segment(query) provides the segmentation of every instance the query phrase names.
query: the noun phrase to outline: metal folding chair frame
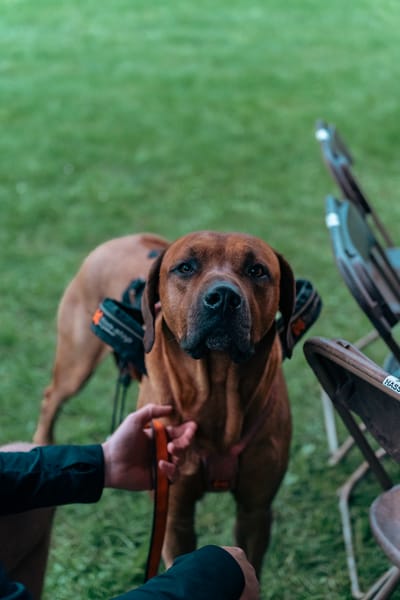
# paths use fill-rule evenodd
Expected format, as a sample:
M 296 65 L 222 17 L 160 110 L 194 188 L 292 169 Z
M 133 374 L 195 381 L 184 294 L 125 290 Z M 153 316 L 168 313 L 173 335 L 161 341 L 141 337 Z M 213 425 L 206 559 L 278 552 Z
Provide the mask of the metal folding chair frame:
M 400 347 L 392 332 L 400 317 L 400 279 L 388 260 L 386 255 L 368 224 L 362 217 L 357 209 L 347 200 L 340 201 L 329 195 L 326 200 L 326 222 L 330 235 L 335 262 L 344 282 L 358 305 L 371 322 L 373 329 L 354 344 L 360 349 L 364 349 L 379 337 L 385 343 L 397 362 L 400 363 Z M 352 439 L 347 439 L 341 446 L 338 441 L 334 412 L 326 394 L 321 392 L 331 465 L 339 462 L 352 443 Z
M 340 340 L 329 340 L 322 338 L 311 338 L 304 343 L 304 353 L 319 382 L 330 399 L 352 438 L 366 460 L 348 479 L 339 490 L 339 506 L 349 574 L 353 598 L 374 599 L 386 598 L 400 582 L 400 573 L 397 566 L 391 568 L 364 593 L 360 588 L 352 534 L 349 503 L 352 491 L 370 468 L 383 490 L 390 490 L 394 484 L 380 460 L 386 451 L 397 461 L 400 461 L 400 446 L 397 442 L 400 429 L 400 381 L 390 375 L 360 352 L 356 346 Z M 364 428 L 368 430 L 383 448 L 376 453 L 367 439 Z M 354 415 L 361 419 L 359 424 Z
M 381 236 L 385 246 L 389 248 L 394 248 L 394 243 L 392 237 L 383 223 L 352 172 L 352 167 L 354 163 L 353 157 L 338 132 L 336 127 L 321 120 L 316 123 L 315 136 L 320 145 L 323 159 L 333 179 L 342 191 L 344 197 L 351 201 L 358 208 L 365 218 L 370 217 L 374 227 Z

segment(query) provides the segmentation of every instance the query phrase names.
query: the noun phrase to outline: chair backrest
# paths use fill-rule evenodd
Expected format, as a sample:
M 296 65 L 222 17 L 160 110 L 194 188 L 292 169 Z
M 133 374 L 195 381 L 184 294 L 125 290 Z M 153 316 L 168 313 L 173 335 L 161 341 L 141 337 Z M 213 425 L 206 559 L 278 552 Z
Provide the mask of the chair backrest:
M 331 340 L 320 337 L 312 337 L 305 342 L 303 348 L 305 356 L 321 385 L 327 393 L 350 433 L 384 489 L 390 488 L 393 483 L 371 446 L 366 436 L 354 415 L 360 418 L 366 428 L 378 442 L 383 449 L 398 462 L 400 462 L 400 380 L 389 374 L 366 356 L 352 344 L 343 340 Z
M 320 145 L 322 153 L 323 159 L 331 175 L 341 190 L 344 197 L 351 201 L 358 209 L 364 217 L 370 216 L 372 222 L 379 233 L 382 237 L 384 244 L 389 247 L 393 247 L 394 243 L 390 235 L 352 172 L 352 167 L 354 163 L 353 158 L 334 125 L 328 124 L 320 119 L 316 124 L 315 132 L 315 136 Z
M 347 200 L 339 201 L 329 195 L 326 200 L 326 224 L 329 230 L 334 257 L 340 273 L 351 294 L 396 358 L 400 362 L 400 348 L 392 334 L 392 329 L 398 322 L 400 318 L 400 280 L 366 220 L 362 218 L 359 211 Z

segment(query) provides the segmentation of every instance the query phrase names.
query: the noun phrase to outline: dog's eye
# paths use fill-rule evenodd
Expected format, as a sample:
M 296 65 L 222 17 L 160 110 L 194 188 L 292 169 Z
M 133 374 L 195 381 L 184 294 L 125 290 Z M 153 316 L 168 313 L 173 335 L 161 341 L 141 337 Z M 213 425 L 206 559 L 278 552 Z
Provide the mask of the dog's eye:
M 173 269 L 174 271 L 183 275 L 189 275 L 195 272 L 195 265 L 190 261 L 184 261 L 180 263 Z
M 258 279 L 269 276 L 269 272 L 265 266 L 259 263 L 254 264 L 248 267 L 247 272 L 250 277 L 254 279 Z
M 191 264 L 189 263 L 183 263 L 179 265 L 177 270 L 182 273 L 186 273 L 185 274 L 189 273 L 193 271 L 193 268 Z

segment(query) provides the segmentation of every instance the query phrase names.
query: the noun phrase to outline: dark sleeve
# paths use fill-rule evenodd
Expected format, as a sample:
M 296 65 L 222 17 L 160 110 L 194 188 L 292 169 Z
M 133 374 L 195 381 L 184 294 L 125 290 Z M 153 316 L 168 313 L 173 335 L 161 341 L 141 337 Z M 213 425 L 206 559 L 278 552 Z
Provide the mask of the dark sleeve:
M 104 484 L 104 457 L 101 445 L 72 446 L 67 445 L 37 447 L 28 452 L 0 452 L 0 514 L 16 513 L 35 508 L 54 506 L 72 503 L 82 503 L 95 502 L 100 498 Z
M 239 600 L 244 588 L 245 581 L 243 573 L 237 561 L 227 552 L 218 546 L 208 545 L 196 551 L 177 558 L 171 568 L 164 573 L 151 579 L 146 583 L 138 588 L 114 598 L 114 600 L 149 600 L 153 598 L 161 600 L 223 600 Z
M 22 583 L 15 582 L 11 581 L 8 577 L 3 567 L 0 563 L 0 598 L 3 600 L 33 600 L 32 596 Z

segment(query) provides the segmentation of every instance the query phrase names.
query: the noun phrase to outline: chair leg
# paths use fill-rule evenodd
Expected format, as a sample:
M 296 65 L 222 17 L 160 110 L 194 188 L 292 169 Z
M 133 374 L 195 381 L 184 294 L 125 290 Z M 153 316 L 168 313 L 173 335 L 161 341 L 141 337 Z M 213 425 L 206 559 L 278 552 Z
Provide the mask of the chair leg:
M 354 444 L 354 439 L 350 436 L 347 437 L 344 442 L 339 445 L 336 427 L 335 416 L 335 412 L 331 401 L 328 395 L 321 389 L 321 399 L 323 408 L 325 427 L 327 437 L 330 456 L 328 461 L 330 466 L 334 466 L 340 462 L 343 457 L 347 454 Z
M 353 598 L 360 600 L 367 600 L 367 598 L 375 598 L 375 596 L 366 594 L 360 589 L 357 566 L 353 542 L 353 538 L 350 513 L 350 496 L 357 483 L 366 475 L 369 470 L 369 463 L 363 462 L 352 474 L 338 491 L 339 497 L 339 508 L 341 517 L 343 537 L 345 546 L 347 564 L 351 587 L 351 591 Z M 371 586 L 370 590 L 374 590 L 381 587 L 388 577 L 391 571 L 388 571 L 376 582 Z M 385 455 L 384 450 L 379 449 L 376 454 L 379 458 Z
M 341 517 L 343 537 L 345 546 L 347 564 L 351 586 L 351 591 L 353 598 L 359 599 L 363 598 L 363 593 L 360 588 L 359 584 L 357 567 L 354 550 L 349 503 L 349 497 L 355 485 L 364 477 L 368 470 L 368 463 L 364 462 L 360 466 L 348 479 L 342 487 L 338 490 L 339 496 L 339 508 Z
M 338 441 L 335 420 L 335 415 L 333 406 L 331 401 L 328 395 L 321 389 L 321 398 L 323 410 L 325 426 L 328 444 L 328 448 L 331 456 L 334 456 L 338 448 Z
M 400 582 L 400 570 L 393 566 L 386 571 L 373 585 L 363 597 L 363 600 L 384 600 L 388 599 L 398 586 Z

